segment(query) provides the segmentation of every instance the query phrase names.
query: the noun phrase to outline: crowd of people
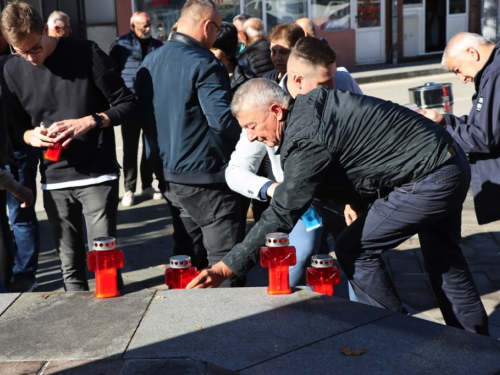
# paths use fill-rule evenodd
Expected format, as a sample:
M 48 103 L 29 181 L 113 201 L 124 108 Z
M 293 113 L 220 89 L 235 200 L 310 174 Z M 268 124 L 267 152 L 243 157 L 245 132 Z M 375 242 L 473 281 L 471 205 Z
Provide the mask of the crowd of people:
M 129 33 L 117 38 L 106 55 L 94 42 L 67 37 L 71 31 L 68 15 L 54 11 L 46 25 L 32 5 L 16 0 L 5 6 L 0 19 L 3 38 L 2 117 L 0 153 L 0 205 L 9 209 L 1 213 L 0 240 L 1 290 L 34 291 L 40 234 L 33 205 L 38 163 L 41 176 L 43 200 L 60 259 L 65 291 L 89 291 L 85 272 L 86 246 L 95 237 L 116 236 L 120 167 L 116 156 L 113 126 L 121 126 L 124 147 L 123 166 L 125 189 L 122 206 L 133 206 L 139 172 L 144 197 L 167 200 L 174 225 L 174 255 L 189 255 L 200 273 L 187 288 L 242 287 L 249 270 L 258 262 L 258 252 L 268 233 L 286 232 L 297 251 L 297 265 L 290 269 L 291 286 L 305 285 L 305 270 L 312 255 L 334 251 L 349 282 L 351 300 L 407 314 L 380 255 L 418 233 L 430 282 L 446 324 L 488 336 L 488 318 L 459 245 L 462 206 L 472 178 L 479 224 L 500 219 L 498 207 L 483 201 L 495 192 L 495 180 L 491 173 L 498 170 L 498 105 L 491 98 L 496 86 L 498 51 L 495 45 L 476 34 L 460 33 L 449 41 L 442 63 L 466 82 L 474 82 L 476 89 L 471 115 L 458 118 L 428 110 L 416 111 L 364 94 L 347 70 L 336 65 L 337 56 L 325 40 L 316 37 L 313 23 L 307 19 L 278 24 L 266 34 L 262 20 L 242 14 L 227 23 L 212 0 L 187 0 L 166 44 L 151 37 L 151 19 L 144 11 L 132 14 Z M 312 231 L 304 217 L 306 212 L 324 224 Z M 245 236 L 248 210 L 252 210 L 256 223 Z M 47 150 L 60 149 L 60 159 L 47 159 Z M 138 173 L 138 149 L 141 138 L 144 145 Z M 326 237 L 332 234 L 336 248 L 329 248 Z

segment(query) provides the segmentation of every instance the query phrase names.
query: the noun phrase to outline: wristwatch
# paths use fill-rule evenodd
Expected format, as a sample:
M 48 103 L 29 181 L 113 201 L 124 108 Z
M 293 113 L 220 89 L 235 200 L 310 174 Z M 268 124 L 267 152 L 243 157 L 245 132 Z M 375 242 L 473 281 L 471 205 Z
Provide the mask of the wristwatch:
M 103 127 L 104 123 L 104 117 L 96 113 L 91 115 L 93 119 L 96 123 L 96 127 L 100 128 L 101 129 Z

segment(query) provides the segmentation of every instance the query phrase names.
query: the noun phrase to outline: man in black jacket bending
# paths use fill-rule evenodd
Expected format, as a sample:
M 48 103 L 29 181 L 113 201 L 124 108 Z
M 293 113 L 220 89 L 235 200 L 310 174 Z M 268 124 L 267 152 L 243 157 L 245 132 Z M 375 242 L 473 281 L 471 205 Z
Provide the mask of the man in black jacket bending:
M 119 167 L 116 158 L 114 132 L 112 126 L 120 124 L 137 116 L 137 108 L 133 95 L 126 87 L 119 74 L 114 71 L 115 64 L 94 42 L 69 38 L 56 38 L 45 35 L 43 20 L 31 5 L 14 0 L 3 9 L 1 17 L 2 33 L 12 47 L 13 57 L 5 64 L 2 90 L 7 122 L 14 130 L 18 139 L 32 146 L 43 148 L 45 159 L 40 167 L 44 206 L 51 226 L 56 246 L 60 253 L 62 274 L 65 290 L 72 291 L 89 290 L 86 274 L 85 240 L 82 225 L 82 213 L 85 221 L 89 243 L 96 237 L 116 236 Z M 62 149 L 60 156 L 48 159 L 47 152 L 48 147 Z M 39 126 L 43 122 L 47 128 Z
M 233 273 L 241 277 L 258 261 L 258 250 L 264 243 L 266 232 L 289 232 L 314 199 L 327 211 L 334 201 L 346 204 L 345 217 L 348 226 L 336 240 L 336 252 L 339 262 L 351 283 L 360 302 L 406 314 L 381 257 L 382 252 L 394 248 L 415 234 L 419 234 L 426 266 L 439 306 L 448 325 L 488 335 L 488 319 L 459 245 L 462 207 L 470 182 L 470 170 L 464 153 L 445 130 L 415 112 L 388 101 L 326 88 L 319 88 L 298 97 L 293 105 L 289 105 L 289 97 L 275 84 L 264 79 L 255 79 L 244 84 L 235 94 L 231 107 L 241 126 L 246 129 L 250 141 L 260 141 L 271 147 L 278 145 L 284 172 L 284 180 L 276 189 L 270 206 L 242 243 L 236 246 L 221 261 L 199 275 L 188 287 L 212 287 Z

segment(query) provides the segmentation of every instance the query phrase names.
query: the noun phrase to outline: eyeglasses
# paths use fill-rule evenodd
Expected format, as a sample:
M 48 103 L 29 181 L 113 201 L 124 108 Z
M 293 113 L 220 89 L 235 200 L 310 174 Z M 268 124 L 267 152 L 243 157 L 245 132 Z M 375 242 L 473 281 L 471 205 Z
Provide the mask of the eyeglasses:
M 28 51 L 18 51 L 11 46 L 13 45 L 9 45 L 11 52 L 12 55 L 19 56 L 27 57 L 29 55 L 35 55 L 41 53 L 43 50 L 43 46 L 42 41 L 43 35 L 41 35 L 40 38 L 39 42 L 32 48 Z
M 218 33 L 220 30 L 220 26 L 217 25 L 214 21 L 210 20 L 205 20 L 207 21 L 211 22 L 209 23 L 216 27 Z

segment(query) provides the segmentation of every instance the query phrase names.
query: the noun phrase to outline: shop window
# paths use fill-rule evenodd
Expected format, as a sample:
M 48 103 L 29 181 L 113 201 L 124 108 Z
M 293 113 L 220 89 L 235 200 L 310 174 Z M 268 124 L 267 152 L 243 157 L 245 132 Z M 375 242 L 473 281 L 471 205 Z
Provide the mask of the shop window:
M 450 0 L 449 5 L 449 13 L 450 15 L 455 14 L 462 14 L 466 13 L 466 1 L 464 0 Z
M 325 30 L 323 31 L 335 30 L 350 29 L 350 17 L 351 13 L 350 4 L 350 0 L 339 0 L 335 1 L 323 0 L 311 0 L 311 17 L 315 25 L 316 30 Z
M 135 0 L 135 9 L 138 11 L 143 11 L 148 13 L 152 19 L 152 30 L 151 32 L 153 37 L 166 40 L 170 32 L 172 27 L 178 19 L 186 0 Z M 214 0 L 222 15 L 223 21 L 231 22 L 236 15 L 240 13 L 240 4 L 239 0 Z
M 262 0 L 243 0 L 244 4 L 244 13 L 256 18 L 262 19 L 263 15 L 262 10 Z
M 300 18 L 307 17 L 307 0 L 267 0 L 266 3 L 267 30 L 269 30 L 277 24 L 284 22 L 293 22 Z

